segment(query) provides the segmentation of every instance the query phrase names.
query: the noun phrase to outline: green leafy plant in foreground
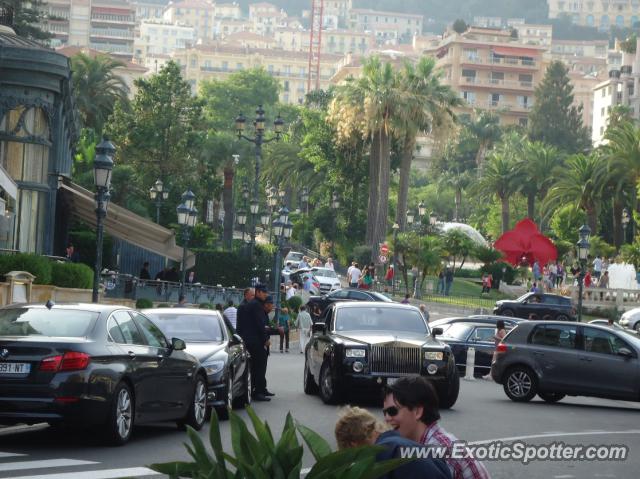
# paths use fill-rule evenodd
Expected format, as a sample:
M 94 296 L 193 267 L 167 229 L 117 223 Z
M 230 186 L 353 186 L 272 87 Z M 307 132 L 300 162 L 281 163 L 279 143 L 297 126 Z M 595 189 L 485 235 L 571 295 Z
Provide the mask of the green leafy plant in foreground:
M 185 445 L 193 461 L 189 462 L 173 462 L 150 465 L 151 469 L 167 475 L 172 479 L 187 477 L 199 479 L 299 479 L 302 469 L 303 446 L 298 439 L 298 432 L 317 462 L 304 477 L 308 479 L 375 479 L 409 461 L 411 459 L 398 459 L 376 462 L 376 455 L 384 448 L 377 446 L 365 446 L 332 452 L 330 445 L 319 435 L 305 426 L 295 423 L 293 417 L 288 412 L 280 439 L 276 443 L 268 423 L 259 419 L 251 407 L 246 408 L 256 434 L 252 434 L 244 421 L 238 414 L 230 410 L 231 439 L 233 455 L 223 450 L 217 414 L 212 413 L 209 435 L 210 446 L 213 454 L 209 451 L 198 433 L 188 426 L 187 433 L 191 443 Z

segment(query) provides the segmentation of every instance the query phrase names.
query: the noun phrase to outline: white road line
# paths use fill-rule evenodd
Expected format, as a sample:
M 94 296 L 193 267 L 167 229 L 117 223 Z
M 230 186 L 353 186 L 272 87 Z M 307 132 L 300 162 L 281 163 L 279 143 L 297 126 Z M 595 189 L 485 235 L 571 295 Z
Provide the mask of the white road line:
M 102 470 L 85 471 L 77 472 L 38 475 L 14 477 L 11 479 L 85 479 L 89 478 L 94 479 L 108 479 L 125 478 L 155 475 L 161 475 L 157 472 L 145 467 L 135 467 L 131 468 L 114 469 Z
M 0 463 L 0 472 L 34 469 L 38 469 L 54 467 L 62 467 L 95 464 L 99 464 L 99 462 L 88 461 L 67 459 L 52 459 L 50 460 L 45 460 L 25 461 L 5 463 Z
M 640 430 L 615 431 L 584 431 L 578 432 L 556 433 L 541 434 L 524 436 L 520 436 L 500 438 L 469 442 L 470 445 L 475 445 L 486 444 L 499 441 L 506 442 L 521 441 L 521 440 L 556 437 L 577 436 L 600 435 L 617 435 L 640 434 Z
M 553 477 L 556 479 L 571 479 L 576 477 L 572 475 L 571 475 L 557 475 Z
M 26 454 L 17 453 L 1 452 L 0 453 L 0 459 L 2 458 L 17 457 L 22 456 L 26 456 Z

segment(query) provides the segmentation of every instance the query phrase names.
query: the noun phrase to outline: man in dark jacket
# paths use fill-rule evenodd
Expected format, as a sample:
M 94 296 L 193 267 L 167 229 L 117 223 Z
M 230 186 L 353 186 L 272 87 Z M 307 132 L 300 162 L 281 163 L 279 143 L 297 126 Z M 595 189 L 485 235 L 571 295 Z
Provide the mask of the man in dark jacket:
M 335 427 L 335 435 L 339 449 L 369 445 L 378 445 L 386 448 L 376 456 L 378 461 L 401 458 L 401 448 L 424 448 L 421 444 L 402 437 L 397 431 L 389 430 L 368 411 L 362 408 L 348 406 L 342 410 L 340 417 Z M 447 465 L 443 460 L 430 458 L 419 458 L 400 466 L 394 470 L 380 477 L 383 479 L 404 478 L 451 479 L 451 473 Z
M 266 373 L 267 355 L 266 346 L 269 338 L 266 333 L 265 327 L 266 321 L 266 315 L 264 307 L 264 303 L 268 295 L 267 288 L 261 284 L 255 286 L 255 297 L 245 305 L 241 305 L 238 310 L 236 331 L 242 338 L 251 356 L 251 369 L 252 381 L 255 391 L 253 399 L 257 401 L 270 401 L 269 393 L 266 389 Z

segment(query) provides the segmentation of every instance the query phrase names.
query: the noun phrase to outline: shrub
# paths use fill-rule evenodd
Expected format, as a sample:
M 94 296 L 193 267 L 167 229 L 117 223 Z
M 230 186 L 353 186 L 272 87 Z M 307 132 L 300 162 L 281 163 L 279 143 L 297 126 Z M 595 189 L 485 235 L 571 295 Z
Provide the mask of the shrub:
M 353 252 L 353 260 L 357 262 L 361 267 L 370 263 L 372 256 L 372 251 L 371 247 L 364 245 L 354 247 Z
M 135 308 L 139 310 L 144 309 L 148 309 L 153 307 L 153 303 L 150 299 L 146 298 L 140 298 L 136 301 Z
M 288 307 L 294 312 L 298 312 L 300 307 L 302 304 L 302 298 L 298 296 L 292 296 L 287 302 Z
M 166 303 L 161 303 L 157 305 L 157 308 L 169 308 L 172 306 Z
M 516 276 L 516 269 L 511 265 L 507 263 L 503 262 L 497 262 L 489 265 L 485 265 L 481 267 L 480 271 L 483 273 L 488 273 L 492 275 L 493 279 L 492 288 L 497 289 L 501 281 L 506 281 L 507 284 L 512 284 Z M 504 275 L 502 271 L 503 267 L 505 270 Z
M 55 262 L 51 264 L 51 283 L 56 286 L 70 288 L 91 289 L 93 285 L 94 274 L 93 270 L 86 265 L 81 263 L 63 263 Z
M 34 284 L 51 284 L 52 274 L 52 262 L 46 257 L 34 254 L 19 253 L 14 255 L 0 255 L 0 275 L 5 276 L 8 272 L 15 271 L 25 271 L 30 273 L 35 276 Z
M 200 303 L 199 305 L 199 309 L 208 309 L 213 310 L 214 308 L 214 306 L 212 304 L 208 303 Z
M 478 269 L 473 269 L 463 268 L 458 271 L 456 271 L 455 276 L 461 278 L 481 278 L 483 273 L 482 270 Z
M 256 265 L 244 254 L 233 252 L 211 251 L 198 251 L 195 269 L 195 276 L 197 281 L 203 284 L 243 287 L 251 284 L 251 278 L 255 276 L 264 279 L 273 264 L 273 257 L 269 248 L 257 244 L 255 250 L 257 261 Z

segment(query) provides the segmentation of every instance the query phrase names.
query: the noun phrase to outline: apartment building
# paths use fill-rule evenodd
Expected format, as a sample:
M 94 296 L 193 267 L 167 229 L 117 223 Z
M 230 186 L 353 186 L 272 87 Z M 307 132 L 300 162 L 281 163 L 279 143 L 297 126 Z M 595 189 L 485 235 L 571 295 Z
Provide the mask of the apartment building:
M 372 31 L 377 37 L 379 32 L 382 37 L 394 36 L 404 43 L 410 42 L 414 35 L 421 35 L 423 27 L 423 16 L 421 15 L 363 9 L 351 9 L 349 16 L 349 29 L 357 31 Z M 395 35 L 391 34 L 395 31 Z
M 195 34 L 197 39 L 213 39 L 214 27 L 215 6 L 212 2 L 205 0 L 181 0 L 174 2 L 170 2 L 163 14 L 163 19 L 168 23 L 188 25 L 195 29 Z
M 565 59 L 580 57 L 584 57 L 607 58 L 609 40 L 591 40 L 587 41 L 575 40 L 565 40 L 553 39 L 551 46 L 551 52 L 554 57 Z
M 261 35 L 246 31 L 242 31 L 234 33 L 228 35 L 223 38 L 223 42 L 227 44 L 239 46 L 244 48 L 263 49 L 268 49 L 276 47 L 276 41 L 272 37 Z
M 333 29 L 340 28 L 346 28 L 348 23 L 349 13 L 353 7 L 353 0 L 324 0 L 323 20 L 325 28 Z
M 513 25 L 513 27 L 517 32 L 519 41 L 524 44 L 531 45 L 538 45 L 547 47 L 551 46 L 553 29 L 552 25 L 532 24 L 522 23 Z
M 594 97 L 593 91 L 605 78 L 606 74 L 597 72 L 584 74 L 578 70 L 569 71 L 569 77 L 573 87 L 573 94 L 574 98 L 573 105 L 577 107 L 582 107 L 582 119 L 583 125 L 592 131 L 593 125 Z
M 135 17 L 137 22 L 144 20 L 161 20 L 163 16 L 164 11 L 170 0 L 132 0 L 132 4 L 135 9 Z
M 264 3 L 249 4 L 249 19 L 252 25 L 252 31 L 257 34 L 270 36 L 274 35 L 275 29 L 279 26 L 284 25 L 288 14 L 274 5 L 269 3 L 263 2 Z
M 436 48 L 429 51 L 437 57 L 437 65 L 444 70 L 443 82 L 451 86 L 466 102 L 466 106 L 460 109 L 460 113 L 470 113 L 476 108 L 494 111 L 500 116 L 501 123 L 507 125 L 511 124 L 526 126 L 528 114 L 534 104 L 534 89 L 543 76 L 545 68 L 543 57 L 544 47 L 519 43 L 511 37 L 510 32 L 500 29 L 489 29 L 473 27 L 463 34 L 450 33 Z
M 597 85 L 593 90 L 593 113 L 592 140 L 594 147 L 604 143 L 604 137 L 612 109 L 616 106 L 622 106 L 629 109 L 632 117 L 636 120 L 640 119 L 640 41 L 638 43 L 635 54 L 622 53 L 622 66 L 611 69 L 608 73 L 608 78 Z
M 640 0 L 547 0 L 549 11 L 549 18 L 557 18 L 562 15 L 567 15 L 572 19 L 573 23 L 584 26 L 596 27 L 601 30 L 606 31 L 612 26 L 633 28 L 639 21 L 640 17 Z
M 130 58 L 133 54 L 133 47 L 135 23 L 135 10 L 131 2 L 124 0 L 50 0 L 46 6 L 50 15 L 57 19 L 47 22 L 47 28 L 55 35 L 51 46 L 72 46 L 87 47 L 99 51 L 113 54 L 125 58 Z
M 288 52 L 284 56 L 282 51 L 271 49 L 245 48 L 234 45 L 217 44 L 215 45 L 198 45 L 173 53 L 173 59 L 181 65 L 183 77 L 189 82 L 193 89 L 197 90 L 199 83 L 208 79 L 223 79 L 232 73 L 245 69 L 256 68 L 263 68 L 278 81 L 281 87 L 280 96 L 280 101 L 284 103 L 297 104 L 303 102 L 306 93 L 308 66 L 308 57 L 306 52 Z M 320 88 L 324 89 L 329 86 L 329 81 L 336 71 L 343 56 L 326 54 L 322 56 L 321 65 Z
M 215 17 L 217 18 L 242 19 L 242 11 L 240 5 L 234 2 L 235 3 L 215 3 Z
M 376 46 L 376 40 L 374 35 L 370 32 L 356 32 L 343 29 L 323 30 L 322 41 L 322 53 L 326 53 L 344 55 L 348 53 L 354 53 L 365 55 Z M 289 51 L 308 51 L 309 47 L 309 31 L 305 30 L 286 28 L 276 28 L 274 35 L 277 48 Z
M 168 55 L 177 49 L 184 48 L 188 45 L 195 44 L 196 40 L 195 28 L 190 26 L 169 23 L 161 21 L 146 20 L 139 23 L 139 36 L 135 39 L 134 44 L 135 56 L 136 60 L 142 64 L 146 64 L 145 58 L 150 56 L 155 57 L 159 55 Z

